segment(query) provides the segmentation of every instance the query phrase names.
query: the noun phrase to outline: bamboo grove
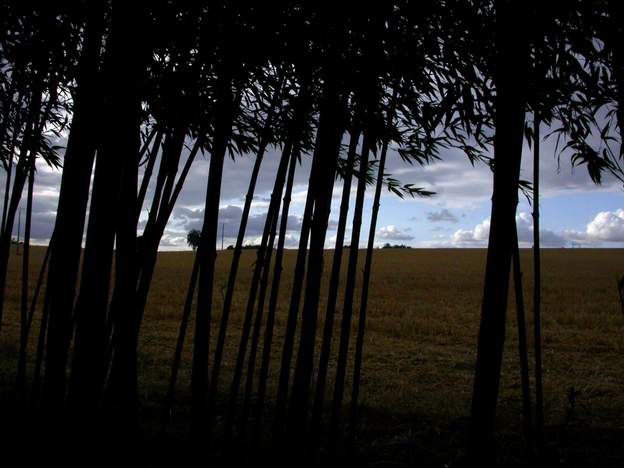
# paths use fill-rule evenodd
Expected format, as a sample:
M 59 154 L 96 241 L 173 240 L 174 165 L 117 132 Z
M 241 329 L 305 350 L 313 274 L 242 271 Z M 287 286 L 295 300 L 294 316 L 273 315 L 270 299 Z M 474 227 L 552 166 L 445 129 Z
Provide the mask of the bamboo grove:
M 541 399 L 539 245 L 539 152 L 541 139 L 557 138 L 557 157 L 585 167 L 597 184 L 605 172 L 620 178 L 621 140 L 624 122 L 624 60 L 621 4 L 615 0 L 583 0 L 540 2 L 511 0 L 346 2 L 306 2 L 166 1 L 75 0 L 70 2 L 5 1 L 0 16 L 0 148 L 5 177 L 0 245 L 0 328 L 3 318 L 7 270 L 19 203 L 26 203 L 18 367 L 14 395 L 22 411 L 37 411 L 48 430 L 75 436 L 106 426 L 123 441 L 140 436 L 137 348 L 160 242 L 198 154 L 210 159 L 202 226 L 172 359 L 171 375 L 159 423 L 163 435 L 168 429 L 185 342 L 192 341 L 190 439 L 226 457 L 238 447 L 277 447 L 281 453 L 343 453 L 356 447 L 358 410 L 368 294 L 374 255 L 376 223 L 384 190 L 401 197 L 432 196 L 430 191 L 394 180 L 385 167 L 389 151 L 396 152 L 405 164 L 424 166 L 442 157 L 448 148 L 461 149 L 473 164 L 488 164 L 493 173 L 492 211 L 467 458 L 488 467 L 495 463 L 494 433 L 510 274 L 517 292 L 518 329 L 523 337 L 525 317 L 515 221 L 519 192 L 533 198 L 536 293 L 528 309 L 535 314 L 535 402 L 531 397 L 526 338 L 520 340 L 526 435 L 530 456 L 539 458 L 543 439 L 543 404 Z M 256 254 L 232 377 L 221 372 L 242 251 L 261 166 L 269 152 L 280 154 L 261 240 Z M 219 296 L 215 283 L 220 199 L 226 158 L 255 158 L 224 294 Z M 29 249 L 36 167 L 44 163 L 62 172 L 54 229 L 37 285 L 29 285 Z M 282 281 L 282 266 L 294 177 L 305 159 L 310 169 L 292 284 Z M 323 262 L 333 192 L 341 193 L 333 263 Z M 283 289 L 290 291 L 282 346 L 275 346 L 277 299 Z M 519 179 L 523 140 L 533 145 L 535 168 L 531 183 Z M 341 255 L 346 246 L 367 246 L 364 262 L 352 247 L 345 265 Z M 327 304 L 320 302 L 318 293 L 325 273 L 329 279 Z M 268 391 L 269 375 L 278 379 L 276 395 Z M 372 213 L 364 213 L 366 196 L 373 198 Z M 362 219 L 370 217 L 370 231 L 361 233 Z M 270 368 L 272 354 L 280 357 L 279 368 Z M 36 354 L 28 355 L 28 341 L 36 343 Z

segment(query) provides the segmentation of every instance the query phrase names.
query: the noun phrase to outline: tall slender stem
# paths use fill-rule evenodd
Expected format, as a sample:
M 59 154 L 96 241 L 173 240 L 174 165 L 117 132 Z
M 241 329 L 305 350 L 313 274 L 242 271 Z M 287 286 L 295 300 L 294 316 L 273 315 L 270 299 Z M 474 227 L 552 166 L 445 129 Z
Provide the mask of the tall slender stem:
M 246 356 L 252 324 L 254 307 L 256 303 L 257 295 L 263 270 L 270 267 L 266 264 L 267 257 L 270 261 L 269 246 L 269 239 L 273 222 L 278 215 L 280 201 L 292 148 L 292 141 L 288 141 L 285 146 L 280 161 L 264 228 L 260 246 L 258 250 L 248 297 L 233 377 L 230 392 L 225 427 L 226 439 L 230 439 L 234 422 L 237 401 L 241 383 L 244 363 Z
M 352 131 L 345 170 L 339 217 L 328 295 L 321 352 L 319 360 L 319 368 L 316 383 L 316 389 L 311 420 L 311 435 L 313 444 L 318 442 L 325 392 L 332 337 L 334 330 L 334 322 L 342 261 L 344 241 L 347 222 L 354 163 L 360 136 L 360 131 Z
M 22 285 L 20 315 L 20 349 L 18 363 L 16 388 L 19 398 L 24 397 L 25 382 L 26 360 L 28 336 L 28 306 L 29 302 L 30 246 L 30 242 L 32 218 L 32 212 L 34 181 L 35 167 L 35 154 L 31 151 L 30 158 L 28 181 L 27 203 L 24 236 L 24 245 L 22 263 Z
M 534 319 L 534 340 L 535 370 L 536 426 L 535 434 L 537 447 L 538 459 L 541 459 L 543 447 L 543 430 L 544 424 L 543 401 L 542 360 L 541 306 L 541 254 L 540 247 L 539 192 L 540 189 L 539 178 L 540 145 L 539 141 L 540 127 L 540 118 L 537 110 L 534 114 L 534 132 L 533 189 L 533 245 L 534 267 L 534 292 L 533 297 Z
M 257 444 L 260 442 L 265 399 L 268 376 L 276 310 L 282 270 L 284 269 L 282 263 L 288 220 L 288 215 L 297 160 L 298 151 L 293 151 L 290 163 L 286 189 L 283 200 L 279 231 L 278 243 L 275 262 L 266 323 L 262 357 L 258 386 L 257 401 L 254 411 L 254 424 L 252 438 L 252 443 Z
M 516 303 L 519 356 L 520 365 L 524 424 L 525 433 L 527 445 L 530 454 L 532 451 L 532 419 L 531 396 L 529 373 L 528 353 L 525 318 L 524 295 L 523 289 L 520 256 L 517 231 L 517 226 L 516 224 L 515 235 L 515 241 L 513 255 L 513 274 L 515 297 Z
M 366 179 L 369 164 L 368 157 L 372 145 L 370 132 L 365 132 L 363 139 L 362 152 L 360 156 L 359 172 L 355 204 L 349 253 L 349 258 L 343 305 L 336 372 L 331 417 L 329 431 L 329 439 L 330 449 L 334 449 L 336 444 L 339 431 L 344 394 L 349 344 L 351 333 L 351 328 L 359 251 L 360 234 L 366 186 Z
M 382 148 L 380 154 L 378 171 L 368 237 L 366 256 L 364 265 L 358 325 L 355 348 L 350 421 L 349 442 L 350 446 L 355 437 L 357 426 L 358 405 L 360 386 L 360 380 L 367 312 L 367 305 L 371 274 L 377 221 L 380 208 L 380 201 L 383 184 L 385 166 L 390 139 L 386 136 L 383 140 Z M 386 127 L 390 130 L 394 120 L 399 81 L 397 80 L 393 87 L 393 93 L 389 104 Z
M 165 432 L 170 421 L 174 400 L 175 391 L 186 334 L 192 309 L 193 301 L 198 278 L 199 266 L 198 255 L 196 254 L 194 258 L 192 271 L 190 279 L 183 311 L 171 369 L 171 373 L 167 392 L 161 417 L 161 433 Z
M 259 144 L 246 195 L 238 233 L 231 264 L 216 344 L 208 398 L 209 417 L 213 418 L 224 351 L 230 314 L 242 249 L 251 207 L 260 170 L 266 150 L 270 141 L 271 128 L 279 99 L 281 95 L 284 77 L 275 92 L 265 121 L 261 139 Z

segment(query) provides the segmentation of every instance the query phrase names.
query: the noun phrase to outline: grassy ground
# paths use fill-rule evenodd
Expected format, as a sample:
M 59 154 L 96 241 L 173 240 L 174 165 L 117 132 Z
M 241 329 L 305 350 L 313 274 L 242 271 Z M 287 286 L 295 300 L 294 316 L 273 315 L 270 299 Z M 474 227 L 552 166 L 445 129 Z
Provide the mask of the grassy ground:
M 371 283 L 361 396 L 362 408 L 361 447 L 377 466 L 428 462 L 439 467 L 458 456 L 469 411 L 485 259 L 485 250 L 409 250 L 377 250 Z M 624 319 L 616 289 L 616 277 L 624 272 L 624 250 L 567 249 L 543 251 L 543 316 L 545 408 L 550 454 L 562 466 L 624 466 Z M 140 395 L 146 414 L 159 405 L 164 393 L 193 256 L 190 252 L 162 252 L 160 256 L 143 325 L 140 344 Z M 518 458 L 521 407 L 514 302 L 511 298 L 499 405 L 501 460 L 512 466 Z M 22 258 L 13 256 L 11 261 L 4 324 L 0 338 L 2 385 L 6 389 L 14 377 L 14 361 L 17 350 L 19 289 L 18 261 Z M 235 357 L 255 251 L 244 251 L 226 351 L 222 390 L 226 392 Z M 277 322 L 276 349 L 280 349 L 296 252 L 287 252 Z M 179 384 L 179 408 L 176 429 L 184 432 L 190 370 L 190 333 Z M 231 258 L 231 251 L 218 254 L 215 297 L 221 299 Z M 527 315 L 531 316 L 532 279 L 530 251 L 522 251 Z M 34 283 L 44 250 L 38 247 L 34 253 L 32 279 Z M 217 300 L 213 323 L 213 337 L 219 320 L 221 300 Z M 270 367 L 275 372 L 279 357 L 275 352 Z M 270 398 L 274 395 L 276 375 L 273 371 Z M 331 251 L 327 252 L 326 271 L 330 268 Z M 326 292 L 321 290 L 321 304 L 325 304 Z

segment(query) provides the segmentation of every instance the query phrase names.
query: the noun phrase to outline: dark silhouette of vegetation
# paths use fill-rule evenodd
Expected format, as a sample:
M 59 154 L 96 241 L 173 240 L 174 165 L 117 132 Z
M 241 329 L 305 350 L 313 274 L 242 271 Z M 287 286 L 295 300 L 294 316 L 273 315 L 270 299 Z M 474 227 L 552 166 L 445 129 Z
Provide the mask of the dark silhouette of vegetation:
M 195 229 L 193 229 L 187 233 L 187 244 L 194 250 L 196 250 L 199 245 L 201 234 L 201 232 Z
M 278 461 L 297 464 L 357 452 L 369 293 L 374 295 L 374 249 L 384 187 L 398 197 L 430 197 L 434 192 L 397 180 L 385 167 L 393 155 L 407 165 L 428 166 L 452 150 L 463 152 L 473 165 L 486 164 L 493 174 L 491 217 L 469 428 L 464 464 L 491 467 L 497 463 L 496 422 L 511 274 L 515 291 L 524 425 L 528 461 L 545 464 L 547 439 L 544 420 L 540 234 L 540 130 L 556 141 L 556 158 L 569 157 L 574 166 L 584 166 L 596 184 L 608 173 L 623 182 L 624 84 L 623 11 L 617 0 L 579 0 L 542 4 L 512 0 L 348 2 L 132 2 L 102 0 L 47 4 L 8 0 L 0 10 L 0 160 L 5 171 L 0 239 L 0 333 L 5 336 L 8 273 L 14 227 L 25 192 L 25 221 L 17 327 L 15 388 L 5 393 L 19 403 L 14 412 L 39 419 L 46 437 L 79 443 L 91 437 L 100 450 L 141 441 L 145 413 L 141 410 L 139 346 L 153 279 L 166 230 L 199 154 L 209 159 L 201 230 L 191 230 L 185 239 L 194 252 L 192 268 L 162 407 L 159 438 L 169 440 L 178 379 L 186 363 L 185 345 L 189 326 L 194 327 L 190 363 L 190 402 L 185 405 L 193 456 L 252 462 L 266 449 Z M 34 292 L 30 280 L 37 174 L 43 163 L 61 173 L 53 233 Z M 216 269 L 219 228 L 223 247 L 222 190 L 228 183 L 225 161 L 254 156 L 235 243 L 222 252 L 230 266 L 222 285 Z M 532 397 L 516 210 L 520 194 L 533 194 L 533 269 L 534 401 Z M 299 167 L 309 170 L 291 285 L 283 284 L 291 202 Z M 248 230 L 261 171 L 268 157 L 276 159 L 272 190 L 260 242 L 250 240 Z M 524 140 L 534 147 L 532 183 L 519 179 Z M 335 242 L 327 239 L 334 191 L 341 191 Z M 250 284 L 241 287 L 239 279 L 246 250 L 254 250 Z M 361 226 L 370 219 L 364 258 L 360 257 Z M 334 247 L 331 269 L 326 269 L 327 247 Z M 410 249 L 408 245 L 385 243 L 381 249 Z M 366 203 L 368 187 L 374 187 L 370 214 Z M 284 321 L 277 313 L 286 302 Z M 328 275 L 326 302 L 322 293 Z
M 493 466 L 495 462 L 495 452 L 492 445 L 500 380 L 505 331 L 507 301 L 511 263 L 514 246 L 515 216 L 517 205 L 525 110 L 527 103 L 527 90 L 522 86 L 517 86 L 529 78 L 529 40 L 522 25 L 531 20 L 527 10 L 515 2 L 496 1 L 494 68 L 494 77 L 496 89 L 494 124 L 495 125 L 493 170 L 494 184 L 483 299 L 472 405 L 472 430 L 469 456 L 480 466 Z
M 533 310 L 534 338 L 535 380 L 535 439 L 538 462 L 541 461 L 543 449 L 543 437 L 544 425 L 542 359 L 541 307 L 541 264 L 540 241 L 540 214 L 539 207 L 540 183 L 539 179 L 540 147 L 539 137 L 540 133 L 540 121 L 538 112 L 534 110 L 533 146 L 534 144 L 533 171 L 533 259 L 534 273 Z M 527 425 L 530 422 L 527 416 Z M 521 319 L 519 316 L 519 324 Z M 525 415 L 527 410 L 525 407 Z
M 411 248 L 410 246 L 403 244 L 394 244 L 386 243 L 380 248 L 385 249 L 407 249 Z
M 520 252 L 516 225 L 515 243 L 512 260 L 514 291 L 516 306 L 516 313 L 518 337 L 518 346 L 522 392 L 522 401 L 525 437 L 531 460 L 533 459 L 533 422 L 529 370 L 528 353 L 524 300 L 524 293 L 522 279 L 522 270 L 520 260 Z

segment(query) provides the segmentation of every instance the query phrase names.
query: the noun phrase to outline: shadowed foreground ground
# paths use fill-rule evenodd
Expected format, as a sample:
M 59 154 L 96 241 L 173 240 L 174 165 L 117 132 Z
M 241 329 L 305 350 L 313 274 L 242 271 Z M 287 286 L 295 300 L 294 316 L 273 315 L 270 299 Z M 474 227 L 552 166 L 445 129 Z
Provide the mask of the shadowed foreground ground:
M 486 250 L 410 250 L 380 250 L 375 253 L 362 381 L 362 415 L 359 442 L 361 457 L 373 466 L 450 466 L 461 454 L 469 411 Z M 543 251 L 543 287 L 544 384 L 549 466 L 624 466 L 624 319 L 616 289 L 616 277 L 624 272 L 624 250 L 567 249 Z M 139 350 L 140 394 L 146 442 L 144 458 L 169 466 L 183 463 L 184 441 L 188 428 L 188 414 L 191 338 L 188 343 L 180 378 L 177 406 L 168 443 L 153 443 L 160 405 L 165 391 L 193 253 L 165 252 L 160 255 L 142 330 Z M 499 406 L 500 463 L 513 467 L 522 461 L 521 409 L 515 312 L 511 306 Z M 7 401 L 14 381 L 18 339 L 18 257 L 13 256 L 10 270 L 5 321 L 0 339 L 2 400 Z M 243 252 L 239 286 L 235 295 L 221 391 L 228 391 L 255 251 Z M 295 252 L 288 251 L 277 323 L 276 350 L 281 349 Z M 225 251 L 218 255 L 216 298 L 221 299 L 232 252 Z M 523 251 L 525 299 L 529 306 L 532 293 L 530 251 Z M 272 354 L 270 399 L 274 398 L 278 352 Z M 44 248 L 34 249 L 32 283 L 36 279 Z M 221 300 L 217 300 L 213 337 L 219 320 Z M 327 252 L 326 273 L 329 268 L 331 252 Z M 321 304 L 325 304 L 325 292 L 321 291 Z M 34 350 L 35 338 L 31 337 L 30 346 Z M 33 329 L 38 331 L 38 315 Z

